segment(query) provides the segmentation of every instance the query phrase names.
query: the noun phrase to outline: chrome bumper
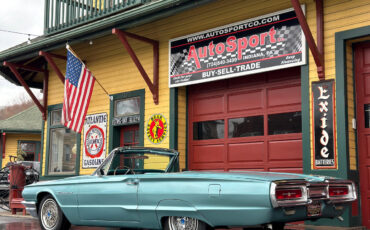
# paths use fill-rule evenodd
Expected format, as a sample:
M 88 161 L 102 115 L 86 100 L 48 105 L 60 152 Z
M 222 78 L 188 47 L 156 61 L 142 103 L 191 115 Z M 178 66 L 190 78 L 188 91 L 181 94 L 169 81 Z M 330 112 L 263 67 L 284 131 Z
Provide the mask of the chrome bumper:
M 38 217 L 36 207 L 36 202 L 34 202 L 22 201 L 21 203 L 25 206 L 26 210 L 30 215 L 34 217 Z

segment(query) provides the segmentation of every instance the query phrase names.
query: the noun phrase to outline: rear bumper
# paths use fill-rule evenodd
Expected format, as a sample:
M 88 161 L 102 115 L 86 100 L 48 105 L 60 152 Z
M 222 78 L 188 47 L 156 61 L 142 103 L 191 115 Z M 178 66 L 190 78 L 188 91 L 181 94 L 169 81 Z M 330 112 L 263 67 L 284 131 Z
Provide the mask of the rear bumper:
M 22 203 L 25 207 L 27 212 L 32 216 L 34 217 L 38 217 L 36 207 L 36 202 L 34 202 L 22 201 Z

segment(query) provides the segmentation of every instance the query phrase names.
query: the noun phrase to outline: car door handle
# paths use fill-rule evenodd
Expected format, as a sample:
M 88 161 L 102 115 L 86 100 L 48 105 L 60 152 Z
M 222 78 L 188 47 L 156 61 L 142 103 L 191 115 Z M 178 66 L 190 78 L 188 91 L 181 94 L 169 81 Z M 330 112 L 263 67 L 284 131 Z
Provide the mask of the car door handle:
M 139 180 L 137 179 L 130 179 L 126 181 L 126 184 L 129 185 L 138 185 L 139 184 Z

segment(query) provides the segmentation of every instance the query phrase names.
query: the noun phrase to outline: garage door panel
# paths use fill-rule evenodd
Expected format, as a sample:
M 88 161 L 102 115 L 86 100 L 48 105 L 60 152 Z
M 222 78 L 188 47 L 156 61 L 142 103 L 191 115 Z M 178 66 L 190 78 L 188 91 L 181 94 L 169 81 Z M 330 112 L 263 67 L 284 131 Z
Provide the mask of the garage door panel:
M 199 98 L 193 101 L 193 112 L 194 116 L 206 115 L 211 114 L 222 114 L 224 110 L 224 99 L 223 95 L 219 96 L 215 96 L 206 98 Z
M 293 173 L 297 173 L 301 174 L 303 173 L 303 169 L 301 168 L 270 168 L 269 171 L 272 172 L 278 172 Z
M 370 94 L 370 74 L 364 74 L 364 80 L 365 84 L 363 85 L 364 89 L 365 96 L 369 96 Z
M 367 149 L 366 153 L 367 151 L 367 158 L 370 158 L 370 135 L 366 135 L 365 138 L 366 138 L 366 142 L 364 144 L 364 149 Z
M 250 143 L 245 143 L 229 144 L 228 147 L 228 161 L 231 162 L 240 162 L 244 161 L 253 162 L 263 161 L 264 149 L 264 142 L 254 142 Z
M 273 88 L 267 89 L 267 103 L 268 107 L 272 107 L 286 105 L 300 104 L 301 102 L 301 94 L 300 85 L 294 85 L 292 86 L 284 86 L 277 88 Z
M 193 146 L 193 153 L 197 153 L 193 155 L 194 159 L 193 157 L 194 162 L 199 163 L 221 162 L 223 162 L 224 152 L 224 145 L 203 145 L 199 146 Z
M 236 168 L 234 169 L 233 167 L 233 169 L 229 169 L 230 172 L 241 171 L 256 171 L 263 172 L 264 170 L 264 168 L 238 168 L 240 169 Z
M 289 160 L 302 160 L 302 140 L 284 140 L 280 141 L 269 141 L 268 143 L 269 155 L 269 160 L 280 160 L 284 161 Z
M 255 109 L 259 109 L 263 108 L 263 100 L 262 102 L 263 97 L 262 90 L 257 90 L 259 91 L 240 92 L 231 94 L 228 96 L 228 112 L 233 112 L 247 110 Z
M 204 171 L 224 171 L 224 163 L 195 163 L 191 164 L 191 170 Z
M 300 82 L 300 72 L 299 68 L 287 68 L 282 71 L 280 70 L 273 71 L 266 73 L 267 77 L 267 83 L 272 83 L 274 82 L 279 83 L 283 81 L 288 81 L 290 82 L 295 81 Z

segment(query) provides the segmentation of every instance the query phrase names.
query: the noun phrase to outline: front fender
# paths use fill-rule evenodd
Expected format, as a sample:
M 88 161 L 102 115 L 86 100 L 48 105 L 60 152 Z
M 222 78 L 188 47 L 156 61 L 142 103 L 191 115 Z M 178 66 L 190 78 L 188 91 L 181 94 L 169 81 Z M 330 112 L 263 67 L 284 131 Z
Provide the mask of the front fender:
M 161 200 L 158 204 L 156 208 L 156 213 L 158 220 L 158 221 L 161 225 L 161 226 L 163 230 L 162 221 L 164 217 L 173 216 L 181 216 L 194 218 L 200 220 L 205 223 L 211 226 L 208 220 L 201 214 L 198 211 L 192 204 L 186 201 L 177 199 L 169 199 L 165 200 Z
M 22 195 L 26 201 L 34 201 L 39 205 L 44 195 L 42 194 L 50 194 L 54 198 L 61 209 L 63 213 L 70 222 L 74 224 L 78 222 L 78 218 L 77 201 L 76 193 L 73 189 L 69 188 L 67 189 L 60 186 L 53 186 L 43 187 L 29 186 L 31 187 L 26 187 L 22 193 Z M 38 206 L 37 209 L 38 212 Z

